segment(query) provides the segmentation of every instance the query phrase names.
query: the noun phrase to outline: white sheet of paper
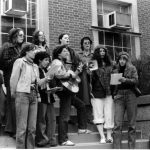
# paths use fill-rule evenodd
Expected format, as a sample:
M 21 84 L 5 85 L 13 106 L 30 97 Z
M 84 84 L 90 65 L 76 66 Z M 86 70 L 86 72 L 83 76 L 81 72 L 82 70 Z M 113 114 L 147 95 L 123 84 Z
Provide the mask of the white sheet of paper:
M 110 83 L 112 85 L 117 85 L 122 83 L 118 80 L 122 77 L 122 73 L 113 73 L 115 74 L 111 74 L 111 78 Z

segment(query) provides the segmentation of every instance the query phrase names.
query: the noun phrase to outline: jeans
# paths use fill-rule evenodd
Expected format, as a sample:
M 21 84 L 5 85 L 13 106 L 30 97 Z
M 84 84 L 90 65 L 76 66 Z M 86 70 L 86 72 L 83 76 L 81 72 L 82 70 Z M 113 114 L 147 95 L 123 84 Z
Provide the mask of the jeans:
M 122 131 L 122 126 L 123 124 L 125 111 L 127 111 L 128 127 L 128 148 L 133 149 L 135 148 L 136 136 L 136 123 L 137 107 L 136 96 L 131 92 L 133 91 L 127 90 L 120 90 L 117 95 L 115 99 L 115 117 L 114 119 L 115 123 L 114 132 L 113 130 L 114 144 L 113 142 L 114 149 L 121 149 L 121 145 Z
M 29 149 L 33 149 L 35 146 L 35 137 L 36 127 L 37 109 L 37 99 L 36 92 L 32 90 L 31 93 L 27 93 L 17 92 L 16 97 L 16 123 L 17 127 L 16 136 L 16 148 L 23 149 L 27 148 Z
M 67 136 L 68 130 L 68 121 L 70 116 L 71 104 L 71 100 L 72 96 L 71 94 L 64 91 L 60 91 L 62 92 L 58 92 L 57 94 L 60 99 L 59 117 L 58 124 L 58 140 L 59 144 L 61 144 L 66 141 L 68 140 L 68 134 Z
M 77 109 L 77 113 L 78 125 L 78 129 L 86 129 L 87 127 L 86 111 L 86 108 L 84 102 L 81 100 L 76 96 L 72 96 L 72 100 L 71 98 L 72 102 L 71 104 Z
M 49 104 L 42 103 L 38 103 L 38 111 L 37 120 L 36 137 L 36 142 L 37 144 L 43 146 L 41 145 L 45 145 L 49 143 L 52 145 L 56 145 L 55 128 L 56 130 L 56 122 L 55 109 L 53 103 Z

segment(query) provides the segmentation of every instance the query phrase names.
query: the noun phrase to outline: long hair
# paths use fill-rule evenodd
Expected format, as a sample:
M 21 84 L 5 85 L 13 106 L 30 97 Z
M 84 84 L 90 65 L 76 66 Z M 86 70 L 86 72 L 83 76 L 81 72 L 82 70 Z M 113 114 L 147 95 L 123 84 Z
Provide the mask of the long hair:
M 17 41 L 18 36 L 20 31 L 23 31 L 24 33 L 23 29 L 19 28 L 13 28 L 9 31 L 8 36 L 8 41 L 14 45 L 17 45 L 18 44 Z M 21 46 L 23 44 L 25 40 L 25 36 L 24 35 L 24 39 L 22 43 L 21 42 Z
M 101 68 L 103 64 L 102 63 L 102 59 L 100 55 L 100 50 L 101 48 L 105 50 L 105 55 L 103 59 L 103 60 L 106 65 L 107 66 L 111 66 L 111 60 L 109 55 L 108 54 L 107 48 L 101 46 L 97 46 L 95 49 L 93 56 L 93 58 L 91 59 L 97 60 L 99 68 L 100 66 Z
M 35 31 L 34 32 L 32 38 L 32 40 L 33 44 L 38 45 L 39 45 L 40 41 L 39 43 L 39 34 L 40 32 L 45 33 L 43 31 L 37 30 Z M 43 40 L 42 45 L 43 47 L 46 43 L 46 38 L 44 36 L 44 42 Z

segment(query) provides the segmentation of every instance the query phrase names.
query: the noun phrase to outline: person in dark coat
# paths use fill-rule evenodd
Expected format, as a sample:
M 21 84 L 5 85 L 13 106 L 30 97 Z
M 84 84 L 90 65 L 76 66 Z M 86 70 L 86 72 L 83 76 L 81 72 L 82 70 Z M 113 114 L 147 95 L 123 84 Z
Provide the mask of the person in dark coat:
M 7 100 L 6 123 L 5 131 L 9 133 L 13 136 L 16 132 L 16 120 L 14 99 L 12 97 L 11 99 L 10 82 L 10 78 L 12 71 L 13 65 L 16 59 L 20 57 L 20 53 L 22 49 L 22 45 L 23 45 L 25 39 L 24 36 L 24 31 L 20 28 L 12 28 L 9 32 L 9 41 L 3 44 L 2 51 L 2 60 L 4 77 L 4 81 L 7 91 Z
M 114 102 L 112 96 L 110 81 L 111 77 L 111 73 L 113 72 L 113 69 L 111 61 L 106 48 L 99 45 L 99 46 L 96 47 L 93 56 L 92 60 L 97 60 L 98 64 L 98 69 L 92 72 L 92 93 L 93 95 L 91 101 L 93 108 L 93 113 L 94 119 L 93 121 L 95 125 L 96 125 L 100 135 L 100 143 L 112 143 L 113 141 L 112 135 L 112 130 L 114 126 Z M 107 132 L 107 137 L 105 137 L 103 128 L 105 128 Z
M 93 124 L 93 118 L 92 111 L 91 100 L 90 91 L 91 93 L 90 84 L 90 74 L 89 69 L 87 63 L 88 65 L 88 63 L 91 59 L 93 55 L 91 50 L 92 44 L 92 40 L 88 37 L 83 37 L 81 40 L 81 48 L 82 52 L 79 53 L 80 58 L 82 62 L 84 65 L 83 69 L 79 76 L 80 76 L 81 80 L 81 82 L 79 84 L 79 88 L 78 97 L 85 103 L 86 109 L 86 113 L 87 123 Z

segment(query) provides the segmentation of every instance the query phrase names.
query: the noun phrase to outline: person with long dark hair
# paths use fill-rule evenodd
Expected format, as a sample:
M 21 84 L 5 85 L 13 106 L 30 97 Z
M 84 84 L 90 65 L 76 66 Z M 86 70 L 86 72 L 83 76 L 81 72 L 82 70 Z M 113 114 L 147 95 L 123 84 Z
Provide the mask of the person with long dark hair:
M 15 102 L 13 98 L 11 98 L 10 83 L 10 78 L 13 66 L 14 63 L 16 59 L 20 57 L 20 53 L 22 49 L 22 45 L 23 45 L 25 39 L 24 36 L 24 31 L 20 28 L 12 28 L 9 32 L 9 38 L 8 42 L 4 43 L 2 49 L 2 65 L 4 76 L 4 81 L 7 91 L 7 103 L 6 120 L 6 124 L 5 131 L 9 133 L 11 136 L 15 136 L 16 130 L 16 123 L 15 106 Z
M 36 45 L 36 52 L 45 51 L 49 54 L 51 55 L 51 53 L 49 47 L 47 46 L 47 42 L 43 31 L 39 30 L 35 30 L 37 31 L 34 31 L 32 39 L 32 43 Z
M 92 58 L 93 60 L 97 60 L 98 64 L 98 70 L 93 71 L 92 74 L 92 93 L 93 95 L 91 101 L 93 107 L 93 111 L 94 119 L 93 121 L 95 125 L 96 125 L 100 135 L 100 143 L 112 143 L 113 141 L 113 139 L 111 135 L 112 134 L 112 130 L 114 126 L 114 104 L 111 92 L 110 80 L 111 78 L 112 68 L 111 61 L 106 48 L 99 45 L 99 46 L 96 47 Z M 104 127 L 107 131 L 107 138 L 105 137 L 103 129 Z

